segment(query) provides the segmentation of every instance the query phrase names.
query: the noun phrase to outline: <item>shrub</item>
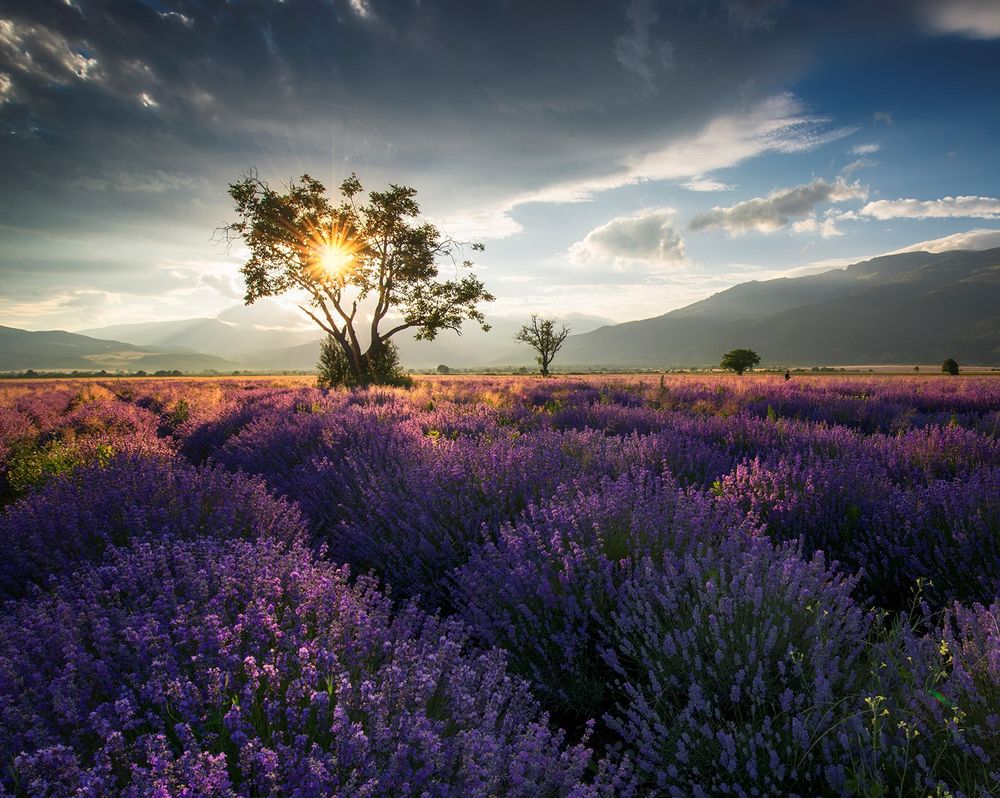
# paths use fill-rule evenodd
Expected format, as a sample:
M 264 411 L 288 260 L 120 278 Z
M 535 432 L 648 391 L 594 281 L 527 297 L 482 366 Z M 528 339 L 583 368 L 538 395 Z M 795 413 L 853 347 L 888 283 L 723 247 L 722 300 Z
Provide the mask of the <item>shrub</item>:
M 320 359 L 317 365 L 318 376 L 317 381 L 320 388 L 346 387 L 350 388 L 364 387 L 370 384 L 390 385 L 400 387 L 410 387 L 413 383 L 412 379 L 402 370 L 396 345 L 390 341 L 379 347 L 374 347 L 363 356 L 368 364 L 365 372 L 368 382 L 360 382 L 356 373 L 342 348 L 330 335 L 321 342 Z

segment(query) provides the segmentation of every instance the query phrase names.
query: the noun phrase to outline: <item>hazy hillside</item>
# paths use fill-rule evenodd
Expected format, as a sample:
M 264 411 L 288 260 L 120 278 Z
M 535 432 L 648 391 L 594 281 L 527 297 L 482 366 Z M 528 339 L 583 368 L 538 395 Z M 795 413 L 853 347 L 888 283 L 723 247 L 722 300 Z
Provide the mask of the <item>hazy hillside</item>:
M 723 352 L 740 346 L 757 350 L 768 363 L 788 364 L 887 363 L 936 360 L 954 356 L 961 362 L 1000 363 L 1000 248 L 976 252 L 958 251 L 935 254 L 920 252 L 885 256 L 822 274 L 741 284 L 702 301 L 664 315 L 569 337 L 560 356 L 561 363 L 643 366 L 717 365 Z
M 232 363 L 216 356 L 151 347 L 144 347 L 115 340 L 105 340 L 63 331 L 40 331 L 34 332 L 0 326 L 0 371 L 34 370 L 121 370 L 134 371 L 179 370 L 183 371 L 230 370 L 234 368 Z
M 294 327 L 303 327 L 303 316 L 262 304 L 248 307 L 241 305 L 228 309 L 215 318 L 202 318 L 118 325 L 82 330 L 82 335 L 128 341 L 141 346 L 152 346 L 212 353 L 232 360 L 247 360 L 264 351 L 305 343 L 316 338 L 316 332 L 310 328 L 303 331 Z
M 999 248 L 981 251 L 916 252 L 888 255 L 815 275 L 744 283 L 685 307 L 657 317 L 610 326 L 593 317 L 568 317 L 573 332 L 557 359 L 557 366 L 654 367 L 716 365 L 725 351 L 741 346 L 757 350 L 766 363 L 785 365 L 927 362 L 952 357 L 966 363 L 1000 363 L 1000 252 Z M 37 369 L 214 370 L 312 370 L 318 359 L 319 335 L 292 311 L 268 305 L 231 308 L 216 317 L 98 328 L 99 338 L 64 332 L 32 332 L 0 327 L 0 370 Z M 512 339 L 524 319 L 490 319 L 494 329 L 487 333 L 469 326 L 461 336 L 445 331 L 432 343 L 396 336 L 402 362 L 407 368 L 432 368 L 441 363 L 454 367 L 532 364 L 533 351 Z

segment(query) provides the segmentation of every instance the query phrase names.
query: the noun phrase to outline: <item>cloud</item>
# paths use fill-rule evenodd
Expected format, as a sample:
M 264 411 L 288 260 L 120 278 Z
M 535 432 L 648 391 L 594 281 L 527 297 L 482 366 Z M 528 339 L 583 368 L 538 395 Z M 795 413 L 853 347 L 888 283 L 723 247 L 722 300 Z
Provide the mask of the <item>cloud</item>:
M 234 278 L 228 275 L 210 274 L 201 275 L 199 282 L 214 289 L 223 296 L 232 299 L 243 299 L 244 294 Z
M 858 170 L 878 165 L 878 162 L 874 160 L 866 158 L 859 158 L 845 165 L 840 171 L 841 175 L 847 176 Z
M 1000 218 L 1000 199 L 991 197 L 960 196 L 929 200 L 906 199 L 892 200 L 880 200 L 869 203 L 856 212 L 856 216 L 873 218 L 879 220 L 902 219 L 955 218 L 972 218 L 993 219 Z
M 673 62 L 673 47 L 670 42 L 653 38 L 650 33 L 651 29 L 660 18 L 649 0 L 631 0 L 625 15 L 631 24 L 631 32 L 615 39 L 615 57 L 621 65 L 641 78 L 645 86 L 651 89 L 657 74 L 669 70 Z
M 658 266 L 683 264 L 686 259 L 684 241 L 673 225 L 674 210 L 670 208 L 654 208 L 629 216 L 618 217 L 592 230 L 581 240 L 570 246 L 569 259 L 576 264 L 611 261 L 621 270 L 635 265 Z
M 75 179 L 69 183 L 69 187 L 87 191 L 111 191 L 127 193 L 148 193 L 157 194 L 162 192 L 205 187 L 205 179 L 183 174 L 169 174 L 161 170 L 144 171 L 120 169 L 105 177 L 83 176 Z
M 648 182 L 686 179 L 683 187 L 696 191 L 728 190 L 731 186 L 703 177 L 708 172 L 734 166 L 746 160 L 769 153 L 792 153 L 808 151 L 851 134 L 853 129 L 825 129 L 827 119 L 806 114 L 799 100 L 791 94 L 784 93 L 766 99 L 743 111 L 716 117 L 694 133 L 680 137 L 669 144 L 611 165 L 604 164 L 603 173 L 549 185 L 511 197 L 499 206 L 471 211 L 464 210 L 442 219 L 442 230 L 459 230 L 471 237 L 504 237 L 520 231 L 522 226 L 509 215 L 515 208 L 532 203 L 570 203 L 590 201 L 601 192 Z
M 980 228 L 914 244 L 887 254 L 895 254 L 907 252 L 923 251 L 937 253 L 955 250 L 971 250 L 978 251 L 1000 247 L 1000 229 L 990 229 Z
M 894 119 L 891 113 L 886 111 L 876 111 L 873 115 L 873 123 L 878 124 L 884 124 L 890 126 L 894 124 Z
M 880 144 L 876 143 L 862 143 L 853 146 L 851 149 L 851 153 L 857 155 L 870 155 L 880 150 Z
M 826 130 L 822 126 L 829 120 L 805 114 L 798 99 L 787 93 L 769 98 L 742 112 L 717 117 L 693 134 L 681 137 L 668 145 L 645 153 L 606 169 L 605 174 L 552 184 L 534 191 L 513 197 L 500 207 L 479 213 L 493 220 L 494 228 L 514 230 L 513 219 L 502 220 L 516 207 L 531 203 L 568 203 L 588 201 L 601 192 L 652 181 L 689 179 L 684 186 L 693 190 L 722 190 L 725 184 L 705 180 L 701 176 L 711 171 L 734 166 L 751 158 L 774 152 L 791 153 L 808 151 L 852 133 L 849 129 Z
M 821 221 L 813 214 L 806 218 L 793 223 L 791 228 L 794 233 L 805 234 L 818 234 L 823 238 L 830 238 L 843 235 L 842 231 L 836 227 L 836 218 L 832 216 L 828 216 Z
M 444 233 L 458 240 L 500 239 L 514 235 L 522 231 L 522 225 L 510 216 L 511 207 L 460 212 L 444 217 L 428 219 Z
M 683 187 L 691 191 L 700 192 L 726 191 L 734 189 L 735 187 L 708 177 L 697 176 L 681 184 Z
M 372 14 L 371 10 L 367 1 L 365 0 L 349 0 L 349 5 L 354 12 L 362 19 L 368 19 Z
M 955 34 L 975 39 L 991 39 L 1000 38 L 1000 5 L 994 0 L 934 0 L 926 5 L 928 23 L 932 30 L 942 33 Z
M 843 128 L 826 130 L 827 118 L 806 113 L 800 101 L 793 95 L 786 93 L 769 97 L 741 113 L 726 114 L 715 118 L 693 135 L 682 137 L 667 146 L 641 156 L 628 166 L 630 182 L 694 177 L 738 164 L 748 159 L 768 153 L 794 153 L 812 150 L 850 134 L 853 130 Z
M 796 232 L 820 232 L 825 235 L 836 235 L 832 222 L 819 224 L 812 216 L 816 205 L 866 198 L 868 191 L 858 183 L 849 184 L 839 177 L 831 183 L 819 178 L 810 183 L 775 191 L 765 197 L 747 200 L 728 207 L 717 207 L 692 219 L 688 228 L 697 231 L 719 228 L 732 234 L 753 231 L 768 233 L 787 227 L 794 219 L 804 220 L 795 228 Z
M 99 62 L 80 48 L 74 47 L 65 36 L 44 26 L 19 24 L 10 19 L 0 19 L 0 53 L 9 66 L 25 75 L 51 83 L 63 85 L 79 80 L 100 78 Z
M 787 5 L 787 0 L 729 0 L 725 4 L 730 23 L 735 26 L 749 30 L 760 28 L 768 29 L 773 27 L 775 23 L 775 17 L 774 13 Z
M 66 320 L 79 317 L 102 318 L 104 313 L 113 308 L 121 305 L 122 297 L 119 293 L 87 289 L 56 292 L 39 299 L 12 300 L 0 299 L 0 307 L 6 323 L 30 329 L 50 329 L 61 326 Z

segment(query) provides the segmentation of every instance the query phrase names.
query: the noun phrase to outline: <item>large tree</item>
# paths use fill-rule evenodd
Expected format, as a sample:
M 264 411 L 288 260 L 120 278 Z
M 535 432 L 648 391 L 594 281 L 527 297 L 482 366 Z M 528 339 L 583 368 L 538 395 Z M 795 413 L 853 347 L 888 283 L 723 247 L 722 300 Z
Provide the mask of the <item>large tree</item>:
M 530 322 L 522 326 L 515 336 L 515 340 L 526 343 L 533 347 L 537 353 L 536 361 L 539 365 L 542 376 L 549 376 L 549 367 L 555 355 L 570 332 L 569 328 L 564 324 L 557 328 L 555 319 L 541 319 L 536 314 L 532 314 Z
M 457 269 L 471 267 L 471 261 L 459 258 L 463 245 L 445 236 L 432 224 L 418 221 L 419 209 L 414 188 L 396 185 L 366 194 L 355 174 L 341 182 L 341 202 L 335 206 L 328 198 L 323 183 L 307 175 L 277 191 L 252 171 L 228 187 L 239 219 L 223 228 L 227 241 L 244 241 L 251 255 L 241 269 L 246 285 L 246 304 L 300 288 L 308 298 L 301 308 L 325 333 L 334 382 L 363 385 L 386 380 L 386 364 L 397 364 L 392 336 L 410 330 L 418 340 L 433 340 L 441 330 L 459 330 L 464 320 L 472 320 L 489 329 L 477 304 L 495 299 L 473 274 L 439 281 L 439 260 L 449 259 Z M 472 250 L 482 251 L 482 244 L 468 244 Z

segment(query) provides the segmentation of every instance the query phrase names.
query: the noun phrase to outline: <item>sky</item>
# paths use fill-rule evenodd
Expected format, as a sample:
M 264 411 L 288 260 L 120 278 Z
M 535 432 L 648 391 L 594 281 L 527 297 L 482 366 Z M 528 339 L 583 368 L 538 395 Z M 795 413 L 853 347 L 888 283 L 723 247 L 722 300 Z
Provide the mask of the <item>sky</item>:
M 84 329 L 113 324 L 213 316 L 242 302 L 239 248 L 227 249 L 215 230 L 236 218 L 226 188 L 251 167 L 274 186 L 310 173 L 333 191 L 353 171 L 370 190 L 393 183 L 414 186 L 424 216 L 452 236 L 487 245 L 475 258 L 477 273 L 496 296 L 488 317 L 540 314 L 621 321 L 656 316 L 743 281 L 799 274 L 933 241 L 932 248 L 982 248 L 1000 243 L 1000 0 L 700 0 L 607 2 L 487 0 L 0 0 L 0 324 L 28 329 Z M 265 310 L 282 314 L 292 302 Z

